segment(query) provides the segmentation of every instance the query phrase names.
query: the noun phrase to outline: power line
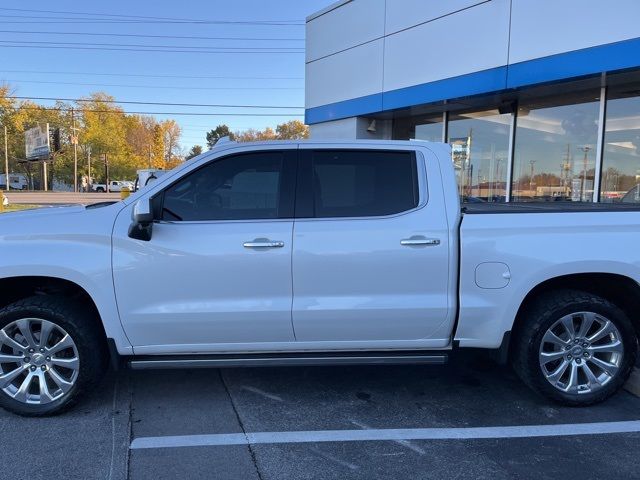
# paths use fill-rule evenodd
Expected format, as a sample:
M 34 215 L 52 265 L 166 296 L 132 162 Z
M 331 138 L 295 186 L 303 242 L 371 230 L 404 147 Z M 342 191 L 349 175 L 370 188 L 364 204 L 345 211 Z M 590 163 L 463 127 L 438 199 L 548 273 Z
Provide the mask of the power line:
M 139 52 L 172 53 L 192 53 L 215 54 L 303 54 L 304 50 L 298 51 L 232 51 L 228 50 L 208 51 L 203 51 L 183 49 L 182 50 L 164 49 L 146 49 L 124 48 L 98 47 L 66 46 L 34 45 L 14 45 L 2 44 L 0 48 L 16 48 L 39 49 L 55 49 L 78 50 L 118 51 L 127 52 Z
M 0 33 L 31 34 L 62 35 L 85 36 L 127 37 L 138 38 L 166 38 L 175 39 L 198 40 L 219 40 L 242 41 L 304 41 L 304 38 L 283 38 L 279 37 L 275 38 L 245 37 L 219 37 L 197 36 L 163 35 L 134 34 L 112 33 L 85 32 L 35 31 L 9 30 L 0 30 Z
M 56 24 L 75 24 L 79 23 L 88 24 L 182 24 L 205 25 L 241 25 L 264 26 L 304 26 L 305 24 L 301 22 L 287 21 L 240 21 L 218 20 L 162 20 L 118 19 L 113 19 L 107 18 L 103 19 L 99 19 L 88 17 L 59 17 L 28 15 L 3 15 L 2 18 L 10 18 L 33 19 L 35 20 L 3 20 L 0 23 L 12 23 L 16 24 L 27 23 L 42 23 L 41 20 L 55 20 Z
M 2 7 L 0 10 L 24 12 L 45 13 L 61 14 L 82 15 L 125 18 L 138 19 L 166 20 L 179 21 L 203 21 L 199 19 L 190 19 L 170 17 L 145 16 L 104 13 L 83 12 L 65 11 L 47 10 L 29 9 L 25 9 Z M 294 20 L 283 20 L 280 22 L 297 22 Z
M 136 74 L 120 72 L 113 72 L 109 73 L 103 72 L 92 72 L 46 71 L 24 70 L 10 70 L 2 69 L 1 71 L 5 73 L 22 73 L 45 74 L 77 75 L 90 76 L 105 76 L 128 77 L 153 78 L 173 78 L 196 79 L 218 79 L 241 80 L 301 80 L 305 77 L 283 77 L 239 76 L 221 76 L 199 75 L 183 75 L 161 74 Z
M 177 90 L 212 90 L 216 91 L 225 90 L 303 90 L 303 87 L 196 87 L 174 86 L 146 85 L 121 84 L 95 83 L 84 83 L 70 82 L 50 81 L 32 80 L 10 79 L 4 79 L 5 82 L 40 84 L 67 85 L 78 86 L 109 87 L 142 88 L 164 89 Z
M 157 112 L 135 111 L 120 111 L 80 108 L 76 111 L 83 112 L 100 113 L 124 115 L 130 114 L 145 115 L 161 115 L 184 116 L 217 116 L 240 117 L 303 117 L 303 114 L 289 112 L 285 113 L 244 113 L 196 112 Z M 64 108 L 48 107 L 20 107 L 25 110 L 42 111 L 59 111 Z
M 277 106 L 255 105 L 239 105 L 217 104 L 174 103 L 162 102 L 125 101 L 120 100 L 86 99 L 60 98 L 54 97 L 12 96 L 8 96 L 4 98 L 27 100 L 38 100 L 61 101 L 66 101 L 82 103 L 98 102 L 102 103 L 121 104 L 149 105 L 168 106 L 202 107 L 225 108 L 241 108 L 264 109 L 301 109 L 305 107 L 291 106 Z
M 207 50 L 218 51 L 216 50 L 247 51 L 265 51 L 265 50 L 277 52 L 286 51 L 304 52 L 304 48 L 294 47 L 239 47 L 217 46 L 208 46 L 168 45 L 138 44 L 104 43 L 70 42 L 50 41 L 4 40 L 0 40 L 0 43 L 27 44 L 40 45 L 67 45 L 74 46 L 78 45 L 83 46 L 118 47 L 128 47 L 162 49 L 168 48 L 172 49 L 177 48 L 182 49 Z

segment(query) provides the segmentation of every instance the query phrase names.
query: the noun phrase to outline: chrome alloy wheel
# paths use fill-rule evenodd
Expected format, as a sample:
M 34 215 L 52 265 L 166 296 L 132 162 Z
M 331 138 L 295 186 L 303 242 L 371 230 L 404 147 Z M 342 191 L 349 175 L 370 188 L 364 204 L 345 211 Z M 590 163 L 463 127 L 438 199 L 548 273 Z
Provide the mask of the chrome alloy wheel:
M 24 318 L 11 323 L 0 330 L 0 389 L 11 398 L 26 404 L 44 405 L 59 399 L 69 392 L 76 382 L 79 372 L 79 359 L 77 347 L 70 335 L 59 326 L 46 320 L 34 318 Z
M 616 376 L 622 364 L 624 353 L 624 348 L 619 330 L 610 320 L 599 314 L 591 312 L 578 312 L 564 316 L 552 325 L 543 336 L 539 352 L 539 363 L 545 378 L 557 389 L 570 394 L 582 394 L 595 392 L 602 388 Z

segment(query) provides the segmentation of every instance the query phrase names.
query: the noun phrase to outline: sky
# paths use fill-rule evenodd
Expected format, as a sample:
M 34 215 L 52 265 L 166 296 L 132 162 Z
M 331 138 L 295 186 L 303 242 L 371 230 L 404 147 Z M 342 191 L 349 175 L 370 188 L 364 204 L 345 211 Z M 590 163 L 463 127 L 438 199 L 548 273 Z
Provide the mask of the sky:
M 163 0 L 111 0 L 107 2 L 84 2 L 68 0 L 19 2 L 14 0 L 0 3 L 0 83 L 9 83 L 17 96 L 74 99 L 99 91 L 106 92 L 120 101 L 288 107 L 277 109 L 121 104 L 126 111 L 155 113 L 157 119 L 174 118 L 183 129 L 182 146 L 186 150 L 196 144 L 205 145 L 205 133 L 219 124 L 228 124 L 231 130 L 260 129 L 293 119 L 304 119 L 304 24 L 306 16 L 331 4 L 335 0 L 184 0 L 180 2 Z M 208 115 L 165 115 L 166 112 L 208 113 Z M 33 100 L 44 105 L 52 105 L 53 101 Z M 224 114 L 241 113 L 245 116 L 229 116 Z M 258 117 L 257 113 L 279 115 Z

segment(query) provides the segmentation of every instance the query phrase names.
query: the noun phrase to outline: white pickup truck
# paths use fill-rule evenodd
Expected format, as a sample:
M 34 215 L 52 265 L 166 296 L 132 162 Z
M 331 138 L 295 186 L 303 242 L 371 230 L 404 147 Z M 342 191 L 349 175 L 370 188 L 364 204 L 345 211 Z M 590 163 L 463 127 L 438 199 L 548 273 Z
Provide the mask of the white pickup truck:
M 131 191 L 133 191 L 133 182 L 129 181 L 110 181 L 108 187 L 108 192 L 121 192 L 124 187 L 128 188 Z M 107 184 L 93 184 L 91 187 L 92 191 L 99 192 L 107 192 Z
M 167 173 L 146 188 L 118 203 L 43 209 L 0 216 L 0 405 L 23 415 L 43 415 L 63 411 L 98 380 L 111 363 L 139 369 L 328 364 L 443 363 L 460 348 L 491 349 L 501 361 L 509 361 L 526 384 L 555 401 L 572 405 L 587 405 L 604 400 L 621 388 L 636 361 L 640 320 L 640 205 L 460 204 L 448 145 L 422 142 L 309 142 L 225 143 Z

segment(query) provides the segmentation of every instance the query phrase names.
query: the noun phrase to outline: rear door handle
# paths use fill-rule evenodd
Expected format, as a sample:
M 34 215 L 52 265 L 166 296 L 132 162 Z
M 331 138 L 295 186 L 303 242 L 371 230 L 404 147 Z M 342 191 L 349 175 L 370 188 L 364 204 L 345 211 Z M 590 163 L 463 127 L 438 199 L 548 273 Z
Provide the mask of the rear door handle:
M 406 246 L 436 246 L 441 244 L 440 239 L 429 238 L 431 239 L 425 238 L 410 238 L 401 240 L 401 245 Z
M 246 242 L 242 245 L 246 248 L 281 248 L 285 245 L 283 241 L 271 241 L 255 240 L 250 242 Z

